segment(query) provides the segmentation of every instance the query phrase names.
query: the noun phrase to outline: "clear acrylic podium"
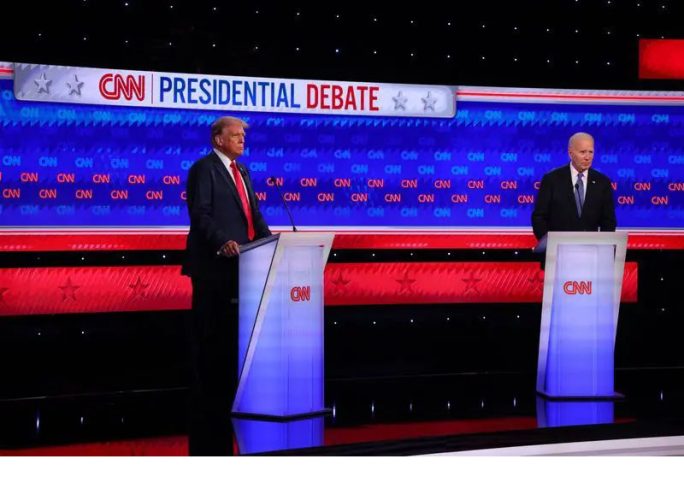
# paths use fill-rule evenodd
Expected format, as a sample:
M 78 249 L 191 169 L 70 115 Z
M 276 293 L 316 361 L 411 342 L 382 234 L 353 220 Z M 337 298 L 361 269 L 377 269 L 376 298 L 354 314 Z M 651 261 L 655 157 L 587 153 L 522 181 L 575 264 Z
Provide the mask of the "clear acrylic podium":
M 598 398 L 609 399 L 621 397 L 614 389 L 614 349 L 622 286 L 627 240 L 627 232 L 550 232 L 540 242 L 536 251 L 546 251 L 544 286 L 536 389 L 539 394 L 549 398 L 568 399 Z
M 237 416 L 285 420 L 323 413 L 327 411 L 324 406 L 324 320 L 323 273 L 334 235 L 330 233 L 294 232 L 280 234 L 242 246 L 239 258 L 238 369 L 238 384 L 232 410 Z

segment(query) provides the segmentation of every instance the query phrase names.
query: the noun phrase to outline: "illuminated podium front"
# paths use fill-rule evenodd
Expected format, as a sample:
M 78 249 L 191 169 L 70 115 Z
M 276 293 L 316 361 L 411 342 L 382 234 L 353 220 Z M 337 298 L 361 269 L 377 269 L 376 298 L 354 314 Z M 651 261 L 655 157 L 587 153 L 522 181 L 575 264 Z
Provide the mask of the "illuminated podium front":
M 238 333 L 238 384 L 232 410 L 234 415 L 282 419 L 291 419 L 325 412 L 324 401 L 324 288 L 323 273 L 334 235 L 330 233 L 294 232 L 281 234 L 242 246 L 239 258 Z
M 539 394 L 551 398 L 614 398 L 622 396 L 614 391 L 614 350 L 622 286 L 627 240 L 627 232 L 550 232 L 540 242 L 536 251 L 546 251 L 544 286 L 536 389 Z

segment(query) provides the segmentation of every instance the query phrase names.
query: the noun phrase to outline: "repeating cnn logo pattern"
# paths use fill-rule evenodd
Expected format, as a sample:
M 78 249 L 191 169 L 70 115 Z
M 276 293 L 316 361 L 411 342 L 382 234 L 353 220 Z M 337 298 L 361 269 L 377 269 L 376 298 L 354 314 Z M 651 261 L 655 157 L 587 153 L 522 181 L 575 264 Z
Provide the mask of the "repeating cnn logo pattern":
M 100 78 L 99 85 L 99 90 L 102 96 L 109 100 L 119 100 L 123 96 L 124 100 L 131 101 L 134 97 L 139 101 L 145 100 L 145 75 L 140 75 L 136 77 L 132 75 L 123 75 L 116 73 L 107 73 Z
M 680 205 L 684 194 L 684 180 L 677 176 L 684 164 L 677 124 L 684 120 L 684 106 L 574 106 L 529 103 L 524 109 L 494 104 L 463 106 L 454 120 L 424 122 L 417 119 L 340 117 L 332 119 L 294 117 L 272 112 L 255 114 L 251 123 L 255 131 L 248 139 L 249 154 L 244 160 L 253 176 L 253 185 L 264 216 L 270 225 L 290 224 L 274 186 L 279 187 L 299 224 L 314 226 L 344 225 L 413 227 L 528 227 L 540 180 L 547 171 L 567 161 L 563 151 L 549 149 L 547 144 L 568 139 L 563 131 L 570 125 L 601 131 L 601 151 L 596 158 L 597 168 L 611 177 L 621 227 L 661 227 L 665 219 L 671 228 L 681 228 L 684 216 L 669 208 Z M 44 123 L 54 139 L 75 146 L 49 150 L 30 140 L 0 152 L 0 218 L 3 226 L 39 225 L 61 227 L 79 221 L 88 226 L 185 226 L 188 222 L 184 186 L 188 171 L 206 145 L 205 133 L 212 114 L 169 108 L 137 108 L 133 110 L 38 102 L 29 105 L 16 100 L 6 80 L 0 98 L 5 119 L 15 123 L 18 136 L 30 134 L 37 122 Z M 143 104 L 153 96 L 152 74 L 126 70 L 97 70 L 92 89 L 97 97 L 111 104 Z M 524 127 L 534 131 L 533 139 L 489 141 L 481 136 L 481 126 L 504 131 Z M 188 79 L 170 80 L 172 92 L 198 101 L 202 96 L 188 91 Z M 457 143 L 443 143 L 436 138 L 446 127 L 459 137 Z M 630 147 L 622 147 L 625 135 L 635 138 Z M 107 147 L 103 152 L 101 130 L 105 130 Z M 395 139 L 407 147 L 391 147 Z
M 296 302 L 303 302 L 311 300 L 311 286 L 296 286 L 291 288 L 290 295 L 291 301 Z
M 566 281 L 563 285 L 563 290 L 566 294 L 570 295 L 574 295 L 578 294 L 583 295 L 585 294 L 588 295 L 592 294 L 592 281 Z

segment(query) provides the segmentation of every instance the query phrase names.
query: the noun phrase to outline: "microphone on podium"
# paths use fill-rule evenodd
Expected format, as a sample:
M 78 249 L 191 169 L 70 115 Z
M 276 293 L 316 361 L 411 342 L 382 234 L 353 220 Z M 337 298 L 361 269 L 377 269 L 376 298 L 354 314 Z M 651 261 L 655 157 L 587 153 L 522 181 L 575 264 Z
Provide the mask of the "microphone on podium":
M 272 182 L 281 198 L 283 205 L 285 208 L 291 223 L 293 230 L 293 232 L 297 232 L 297 229 L 295 225 L 293 217 L 289 209 L 288 205 L 284 196 L 278 185 L 276 177 L 268 177 L 268 181 Z

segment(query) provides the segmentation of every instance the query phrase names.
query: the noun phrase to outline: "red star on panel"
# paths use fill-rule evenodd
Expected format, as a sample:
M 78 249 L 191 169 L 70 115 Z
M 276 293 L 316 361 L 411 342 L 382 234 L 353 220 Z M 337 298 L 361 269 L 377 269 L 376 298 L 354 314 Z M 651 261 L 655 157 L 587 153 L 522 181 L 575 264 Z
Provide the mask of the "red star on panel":
M 471 272 L 469 278 L 462 278 L 462 280 L 466 285 L 466 289 L 465 287 L 464 293 L 466 293 L 470 291 L 473 291 L 478 294 L 480 293 L 478 289 L 477 288 L 477 284 L 483 279 L 479 278 L 474 278 L 474 273 Z
M 335 285 L 338 286 L 346 286 L 349 282 L 350 284 L 350 280 L 346 279 L 343 278 L 343 274 L 340 272 L 337 277 L 336 279 L 330 281 Z
M 76 301 L 75 291 L 81 287 L 75 285 L 71 282 L 71 278 L 68 278 L 66 284 L 58 287 L 62 290 L 62 301 L 65 301 L 69 299 Z
M 408 271 L 405 271 L 404 276 L 400 279 L 395 280 L 400 284 L 401 290 L 402 291 L 414 292 L 413 291 L 412 286 L 413 284 L 416 280 L 408 277 Z
M 543 286 L 544 280 L 544 272 L 540 270 L 541 271 L 538 271 L 534 277 L 528 279 L 529 284 L 530 282 L 530 287 L 533 289 L 541 288 Z
M 129 286 L 133 291 L 133 295 L 136 296 L 145 297 L 145 289 L 150 286 L 148 285 L 150 284 L 143 283 L 140 277 L 141 276 L 138 276 L 136 282 L 131 284 L 129 284 Z

